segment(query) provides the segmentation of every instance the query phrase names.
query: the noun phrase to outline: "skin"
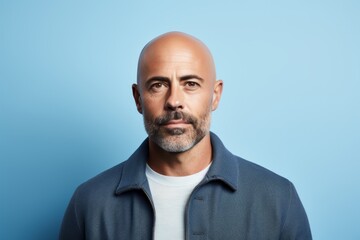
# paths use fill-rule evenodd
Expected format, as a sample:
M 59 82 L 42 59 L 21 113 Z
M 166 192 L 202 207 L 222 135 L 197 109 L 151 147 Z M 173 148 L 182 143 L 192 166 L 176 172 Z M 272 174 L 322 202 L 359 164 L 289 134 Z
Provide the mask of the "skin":
M 215 67 L 213 59 L 209 50 L 201 41 L 189 35 L 178 32 L 170 32 L 157 37 L 146 45 L 142 51 L 139 58 L 137 84 L 132 85 L 133 95 L 137 109 L 143 116 L 145 127 L 149 136 L 149 155 L 148 164 L 152 169 L 161 174 L 171 176 L 184 176 L 196 173 L 207 167 L 212 160 L 212 150 L 209 133 L 211 117 L 211 113 L 217 108 L 222 94 L 223 82 L 216 79 Z

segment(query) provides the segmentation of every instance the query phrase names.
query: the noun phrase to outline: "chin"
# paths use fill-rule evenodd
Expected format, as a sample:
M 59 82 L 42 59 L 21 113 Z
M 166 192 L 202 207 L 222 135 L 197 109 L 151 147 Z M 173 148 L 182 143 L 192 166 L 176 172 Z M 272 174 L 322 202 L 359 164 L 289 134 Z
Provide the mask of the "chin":
M 185 128 L 167 128 L 166 131 L 169 135 L 174 136 L 180 136 L 185 134 L 186 130 Z
M 162 149 L 167 152 L 178 153 L 184 152 L 190 149 L 196 144 L 196 140 L 191 138 L 185 134 L 175 134 L 173 135 L 168 135 L 164 137 L 158 138 L 153 139 L 154 142 Z

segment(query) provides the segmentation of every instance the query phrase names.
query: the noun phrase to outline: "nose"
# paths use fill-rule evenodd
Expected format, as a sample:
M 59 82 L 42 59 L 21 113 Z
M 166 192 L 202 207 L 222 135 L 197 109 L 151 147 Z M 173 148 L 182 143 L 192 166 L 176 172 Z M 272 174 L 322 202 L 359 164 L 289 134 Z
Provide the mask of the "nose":
M 180 109 L 183 109 L 183 99 L 180 87 L 176 86 L 171 86 L 169 91 L 168 96 L 166 100 L 165 109 L 169 111 L 176 111 Z

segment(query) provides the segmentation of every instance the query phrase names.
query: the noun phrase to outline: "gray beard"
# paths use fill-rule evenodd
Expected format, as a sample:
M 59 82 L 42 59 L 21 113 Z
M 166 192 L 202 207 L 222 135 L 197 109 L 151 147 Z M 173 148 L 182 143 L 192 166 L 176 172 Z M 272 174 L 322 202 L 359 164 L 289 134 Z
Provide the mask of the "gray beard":
M 209 114 L 206 114 L 199 120 L 192 116 L 181 112 L 172 112 L 168 114 L 157 118 L 153 121 L 146 121 L 144 117 L 144 124 L 150 140 L 152 141 L 165 151 L 173 153 L 179 153 L 184 152 L 190 149 L 203 139 L 209 132 Z M 165 129 L 162 125 L 173 119 L 182 119 L 191 124 L 191 128 L 179 128 Z

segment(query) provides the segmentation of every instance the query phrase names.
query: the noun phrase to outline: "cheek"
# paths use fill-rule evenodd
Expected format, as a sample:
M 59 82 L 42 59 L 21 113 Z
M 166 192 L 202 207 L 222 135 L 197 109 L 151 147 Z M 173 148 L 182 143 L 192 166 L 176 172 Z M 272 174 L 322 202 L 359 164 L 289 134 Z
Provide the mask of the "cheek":
M 200 112 L 204 112 L 209 110 L 212 106 L 212 96 L 209 94 L 200 94 L 202 95 L 193 96 L 190 100 L 189 98 L 188 104 L 189 108 L 200 113 Z
M 147 116 L 145 117 L 149 117 L 152 118 L 152 116 L 155 116 L 160 115 L 163 109 L 163 102 L 159 99 L 157 98 L 145 97 L 142 102 L 143 114 Z

